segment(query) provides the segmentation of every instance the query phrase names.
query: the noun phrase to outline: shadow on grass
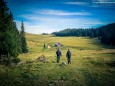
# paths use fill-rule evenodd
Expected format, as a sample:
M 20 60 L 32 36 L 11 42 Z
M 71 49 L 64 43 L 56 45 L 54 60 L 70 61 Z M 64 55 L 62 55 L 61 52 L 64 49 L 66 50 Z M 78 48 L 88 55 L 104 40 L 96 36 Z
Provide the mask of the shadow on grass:
M 89 44 L 100 46 L 100 49 L 106 48 L 107 49 L 115 49 L 115 46 L 110 45 L 106 45 L 102 43 L 101 42 L 98 38 L 93 38 L 95 39 L 90 39 L 92 40 Z
M 115 61 L 110 61 L 112 62 L 106 62 L 107 65 L 111 67 L 115 67 Z

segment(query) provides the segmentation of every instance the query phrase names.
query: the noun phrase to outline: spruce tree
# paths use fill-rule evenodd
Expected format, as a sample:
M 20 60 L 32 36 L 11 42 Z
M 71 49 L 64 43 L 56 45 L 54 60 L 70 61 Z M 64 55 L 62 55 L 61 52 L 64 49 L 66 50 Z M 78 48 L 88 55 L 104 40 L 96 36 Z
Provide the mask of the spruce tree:
M 21 27 L 21 33 L 20 31 L 21 43 L 22 53 L 27 53 L 28 52 L 26 40 L 25 33 L 24 24 L 22 20 Z
M 13 19 L 13 16 L 6 4 L 7 3 L 3 0 L 0 0 L 0 62 L 1 60 L 4 64 L 9 64 L 10 62 L 13 58 L 17 58 L 17 57 L 19 54 L 19 50 L 18 39 L 17 39 L 19 36 L 18 31 L 16 27 L 16 25 Z M 4 63 L 4 59 L 3 61 L 4 58 L 6 62 Z

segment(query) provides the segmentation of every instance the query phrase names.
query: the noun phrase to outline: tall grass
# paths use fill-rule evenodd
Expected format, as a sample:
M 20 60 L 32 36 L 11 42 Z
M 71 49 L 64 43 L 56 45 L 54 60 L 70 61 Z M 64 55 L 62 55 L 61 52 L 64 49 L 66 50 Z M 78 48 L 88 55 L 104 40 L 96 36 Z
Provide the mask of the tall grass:
M 23 54 L 19 55 L 19 57 L 22 61 L 22 63 L 18 65 L 14 66 L 6 67 L 7 66 L 0 65 L 0 86 L 114 86 L 115 84 L 115 62 L 115 49 L 112 48 L 114 47 L 109 46 L 109 47 L 100 43 L 97 39 L 92 39 L 85 37 L 56 37 L 49 35 L 40 35 L 26 34 L 29 51 L 27 54 Z M 55 53 L 58 47 L 54 47 L 55 42 L 59 42 L 65 46 L 59 48 L 62 50 L 62 56 L 60 60 L 60 63 L 56 63 L 56 55 Z M 61 62 L 66 62 L 67 64 L 66 52 L 68 48 L 71 50 L 72 54 L 72 64 L 62 65 L 61 66 Z M 43 63 L 35 60 L 41 55 L 44 54 L 48 61 L 47 63 Z M 44 50 L 44 44 L 52 46 L 51 47 L 50 49 L 46 48 Z M 114 64 L 112 65 L 107 65 L 109 64 Z

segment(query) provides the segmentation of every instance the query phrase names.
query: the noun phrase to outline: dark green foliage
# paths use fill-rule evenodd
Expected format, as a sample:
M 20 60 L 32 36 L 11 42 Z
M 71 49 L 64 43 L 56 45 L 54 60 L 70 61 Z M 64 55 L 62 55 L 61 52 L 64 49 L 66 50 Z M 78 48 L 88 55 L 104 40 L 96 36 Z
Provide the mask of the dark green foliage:
M 12 59 L 13 64 L 14 63 L 18 63 L 22 61 L 18 58 L 16 58 Z
M 88 37 L 93 38 L 97 37 L 97 34 L 99 34 L 95 32 L 97 32 L 97 29 L 92 29 L 94 28 L 90 29 L 91 28 L 87 29 L 81 29 L 83 28 L 79 29 L 67 29 L 57 32 L 53 32 L 53 34 L 55 34 L 57 36 L 79 36 L 77 37 L 81 36 L 85 37 L 90 36 Z
M 24 28 L 24 25 L 22 21 L 20 36 L 21 38 L 21 43 L 22 53 L 27 53 L 28 52 L 26 40 Z
M 115 45 L 115 23 L 111 23 L 113 24 L 109 24 L 105 26 L 103 26 L 98 28 L 99 31 L 99 35 L 98 35 L 102 43 L 109 45 Z
M 12 58 L 9 54 L 8 52 L 8 55 L 1 55 L 0 60 L 0 64 L 10 65 Z
M 109 24 L 105 26 L 104 26 L 94 29 L 93 28 L 89 29 L 66 29 L 58 32 L 54 32 L 51 34 L 55 34 L 57 36 L 78 36 L 79 37 L 80 36 L 94 38 L 98 37 L 99 41 L 100 39 L 102 43 L 109 45 L 115 45 L 115 23 L 111 23 L 113 24 Z
M 6 4 L 7 3 L 3 0 L 0 0 L 0 60 L 6 61 L 6 64 L 10 63 L 11 59 L 13 58 L 17 58 L 17 57 L 19 54 L 19 49 L 20 51 L 19 46 L 19 33 L 16 27 L 16 24 L 13 19 L 13 16 Z
M 42 33 L 42 35 L 48 35 L 48 33 Z

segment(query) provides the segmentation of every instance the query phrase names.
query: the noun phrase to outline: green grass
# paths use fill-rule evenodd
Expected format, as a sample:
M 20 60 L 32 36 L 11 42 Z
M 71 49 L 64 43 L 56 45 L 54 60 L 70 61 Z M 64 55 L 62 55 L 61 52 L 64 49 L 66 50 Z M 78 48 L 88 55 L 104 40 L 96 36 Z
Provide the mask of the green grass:
M 29 50 L 30 51 L 26 54 L 22 54 L 18 57 L 22 60 L 22 64 L 15 66 L 5 67 L 7 66 L 0 65 L 0 86 L 114 86 L 115 84 L 115 47 L 111 46 L 108 46 L 101 44 L 99 40 L 95 39 L 91 39 L 87 37 L 57 37 L 49 35 L 40 35 L 26 34 L 27 42 Z M 62 52 L 62 55 L 60 63 L 56 63 L 56 55 L 55 53 L 58 47 L 54 47 L 53 48 L 55 42 L 59 42 L 64 45 L 64 46 L 60 48 Z M 67 62 L 66 56 L 65 55 L 68 48 L 71 50 L 72 54 L 72 64 L 71 64 L 64 66 L 60 66 L 61 62 Z M 43 63 L 35 60 L 43 54 L 47 58 L 48 62 L 49 63 Z M 52 48 L 48 49 L 47 48 L 45 49 L 43 48 L 44 44 L 52 46 Z

